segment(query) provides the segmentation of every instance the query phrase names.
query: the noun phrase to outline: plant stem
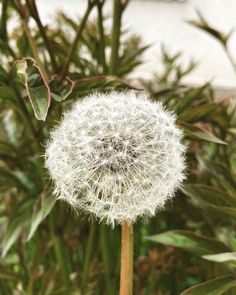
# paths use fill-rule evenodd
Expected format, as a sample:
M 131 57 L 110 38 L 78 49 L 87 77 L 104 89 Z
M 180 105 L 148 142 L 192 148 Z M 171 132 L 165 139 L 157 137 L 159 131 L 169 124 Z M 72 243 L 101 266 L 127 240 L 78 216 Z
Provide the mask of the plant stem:
M 78 43 L 79 39 L 80 39 L 84 28 L 86 24 L 86 22 L 91 11 L 94 6 L 95 2 L 94 2 L 90 0 L 88 3 L 88 5 L 85 13 L 82 19 L 80 24 L 76 35 L 73 43 L 69 50 L 69 52 L 67 56 L 66 61 L 62 70 L 60 80 L 63 81 L 67 74 L 71 61 L 72 58 L 75 53 Z
M 100 42 L 100 53 L 101 63 L 103 67 L 103 74 L 105 74 L 107 73 L 107 69 L 105 53 L 105 38 L 104 33 L 103 18 L 102 9 L 104 2 L 105 1 L 99 2 L 101 1 L 97 1 L 98 19 L 98 27 Z
M 27 5 L 32 17 L 33 17 L 38 26 L 40 32 L 43 39 L 49 55 L 52 63 L 52 66 L 55 72 L 56 72 L 58 68 L 57 64 L 50 41 L 47 36 L 44 26 L 42 24 L 35 1 L 36 0 L 26 0 Z
M 86 247 L 85 257 L 84 262 L 83 276 L 82 281 L 82 287 L 83 291 L 86 286 L 89 272 L 89 268 L 90 260 L 93 248 L 94 241 L 96 232 L 96 224 L 93 220 L 92 223 L 90 225 L 90 230 L 88 239 Z
M 120 295 L 132 295 L 133 293 L 133 225 L 126 222 L 121 223 L 121 260 L 120 281 Z
M 113 294 L 113 290 L 111 281 L 110 268 L 110 259 L 109 255 L 110 251 L 109 252 L 108 246 L 109 241 L 105 225 L 101 224 L 100 231 L 100 240 L 102 256 L 105 273 L 105 274 L 106 294 L 110 294 L 109 295 Z
M 7 0 L 3 0 L 2 3 L 2 10 L 0 22 L 0 39 L 2 39 L 3 40 L 6 47 L 9 53 L 12 55 L 13 59 L 17 59 L 16 55 L 15 54 L 8 41 L 7 23 L 8 21 L 8 7 L 9 1 Z
M 30 30 L 29 30 L 27 22 L 23 19 L 22 20 L 23 27 L 24 29 L 26 34 L 31 48 L 33 53 L 34 59 L 35 59 L 43 74 L 46 79 L 47 79 L 47 77 L 45 69 L 43 64 L 40 59 L 39 54 L 39 52 L 34 40 L 32 36 L 31 35 Z
M 23 28 L 25 32 L 31 48 L 33 53 L 33 56 L 41 70 L 45 78 L 46 79 L 47 79 L 47 75 L 43 64 L 41 61 L 38 48 L 33 37 L 31 35 L 30 29 L 29 29 L 27 21 L 28 21 L 28 17 L 24 6 L 23 7 L 19 0 L 15 1 L 17 2 L 12 1 L 12 2 L 22 21 Z
M 23 118 L 23 119 L 25 122 L 26 126 L 28 126 L 31 131 L 32 135 L 35 140 L 36 144 L 37 152 L 41 152 L 41 148 L 42 148 L 40 140 L 39 135 L 36 130 L 32 120 L 32 118 L 29 112 L 27 107 L 24 102 L 23 98 L 22 98 L 20 93 L 16 87 L 14 85 L 13 88 L 18 99 L 19 107 L 20 105 L 21 112 L 18 111 Z
M 0 38 L 7 43 L 7 14 L 8 4 L 8 0 L 3 0 L 2 3 L 2 11 L 0 23 Z
M 62 281 L 65 286 L 70 286 L 69 269 L 68 264 L 65 258 L 65 254 L 63 248 L 63 244 L 62 246 L 61 240 L 59 236 L 56 231 L 54 216 L 53 214 L 50 214 L 50 229 L 53 242 L 55 255 L 60 267 L 60 272 Z
M 129 1 L 115 0 L 113 2 L 113 15 L 112 34 L 112 39 L 111 52 L 109 69 L 109 73 L 112 74 L 116 74 L 118 65 L 119 55 L 120 36 L 121 32 L 121 21 L 122 13 L 124 9 L 128 2 Z
M 226 44 L 224 47 L 224 49 L 226 54 L 231 64 L 235 74 L 236 74 L 236 63 L 229 50 Z

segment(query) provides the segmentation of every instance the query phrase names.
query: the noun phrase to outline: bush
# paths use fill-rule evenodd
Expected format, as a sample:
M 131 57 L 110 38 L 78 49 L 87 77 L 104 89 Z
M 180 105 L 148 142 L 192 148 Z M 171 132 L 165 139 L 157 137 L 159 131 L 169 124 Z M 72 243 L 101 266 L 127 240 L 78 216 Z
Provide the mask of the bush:
M 104 224 L 97 224 L 95 220 L 89 222 L 85 216 L 76 216 L 64 203 L 56 202 L 52 196 L 52 187 L 44 167 L 44 146 L 50 130 L 60 119 L 64 110 L 76 100 L 93 91 L 106 91 L 110 89 L 133 89 L 133 81 L 127 80 L 127 76 L 141 61 L 141 56 L 147 47 L 142 45 L 141 39 L 135 35 L 127 37 L 120 24 L 126 1 L 115 1 L 112 32 L 107 29 L 103 8 L 104 1 L 88 1 L 88 8 L 78 24 L 63 13 L 57 13 L 53 27 L 43 26 L 34 0 L 26 0 L 26 5 L 19 1 L 2 1 L 0 39 L 1 52 L 0 79 L 0 193 L 1 197 L 0 222 L 2 237 L 2 255 L 0 277 L 0 290 L 2 295 L 17 294 L 41 295 L 52 294 L 117 294 L 119 277 L 119 246 L 120 234 L 118 229 L 112 230 Z M 164 74 L 155 76 L 151 82 L 141 81 L 142 87 L 146 89 L 154 100 L 162 100 L 167 107 L 175 110 L 178 116 L 178 124 L 184 131 L 187 146 L 188 178 L 172 204 L 148 223 L 140 220 L 135 226 L 135 294 L 180 294 L 184 289 L 208 280 L 208 282 L 192 288 L 182 294 L 219 294 L 235 287 L 235 253 L 236 249 L 235 222 L 236 187 L 235 142 L 236 127 L 235 110 L 228 98 L 217 102 L 210 83 L 195 88 L 184 85 L 180 80 L 196 66 L 192 61 L 185 70 L 178 65 L 179 54 L 171 55 L 163 48 Z M 229 37 L 211 28 L 200 14 L 200 23 L 193 23 L 219 40 L 228 54 L 227 43 Z M 91 10 L 97 10 L 97 19 L 93 21 L 88 19 Z M 9 30 L 9 24 L 13 18 L 18 20 L 13 30 Z

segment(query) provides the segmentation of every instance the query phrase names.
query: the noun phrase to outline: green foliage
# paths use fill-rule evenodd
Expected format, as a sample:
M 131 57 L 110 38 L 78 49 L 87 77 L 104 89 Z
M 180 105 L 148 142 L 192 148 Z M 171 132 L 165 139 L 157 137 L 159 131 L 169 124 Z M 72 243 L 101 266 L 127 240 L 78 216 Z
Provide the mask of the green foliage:
M 112 230 L 104 225 L 89 221 L 84 217 L 75 215 L 64 203 L 55 201 L 52 195 L 52 185 L 45 170 L 43 161 L 44 145 L 48 138 L 49 131 L 60 120 L 64 110 L 76 100 L 93 91 L 106 91 L 110 89 L 132 89 L 132 81 L 127 81 L 126 76 L 141 63 L 142 53 L 147 49 L 138 36 L 128 34 L 120 28 L 112 35 L 106 24 L 107 20 L 104 16 L 104 1 L 90 0 L 84 16 L 77 22 L 62 13 L 57 13 L 53 26 L 43 26 L 34 0 L 16 0 L 8 1 L 2 0 L 0 24 L 0 126 L 0 228 L 2 235 L 1 247 L 0 294 L 35 295 L 58 294 L 117 294 L 119 278 L 119 266 L 120 236 L 119 229 Z M 235 111 L 228 100 L 216 101 L 210 83 L 197 87 L 186 87 L 181 79 L 197 66 L 192 60 L 184 70 L 179 64 L 180 53 L 171 55 L 163 48 L 164 73 L 154 75 L 152 82 L 142 82 L 143 88 L 150 92 L 152 99 L 161 100 L 169 108 L 174 109 L 178 116 L 178 124 L 183 129 L 188 150 L 187 154 L 188 178 L 184 187 L 179 192 L 174 203 L 147 223 L 139 221 L 135 226 L 135 294 L 179 294 L 189 287 L 183 294 L 220 294 L 235 287 L 235 262 L 236 240 L 235 226 L 236 210 L 236 176 L 235 140 L 236 128 Z M 113 27 L 120 23 L 127 1 L 123 1 L 119 13 L 112 17 Z M 212 30 L 202 17 L 200 26 L 222 41 L 222 34 Z M 8 23 L 18 15 L 14 30 L 10 30 Z M 97 18 L 91 21 L 90 12 L 97 11 Z M 106 54 L 113 50 L 112 59 Z M 200 283 L 198 287 L 191 286 Z
M 25 58 L 20 61 L 20 63 L 23 63 L 23 69 L 24 83 L 26 88 L 27 94 L 34 112 L 35 117 L 39 120 L 41 120 L 45 121 L 50 104 L 51 100 L 50 91 L 48 84 L 45 79 L 43 74 L 40 69 L 39 66 L 37 66 L 35 61 L 31 58 Z
M 203 259 L 207 260 L 209 269 L 205 268 L 205 282 L 195 285 L 180 294 L 187 294 L 235 294 L 236 286 L 235 280 L 236 276 L 235 267 L 235 241 L 236 233 L 234 229 L 236 214 L 235 208 L 236 204 L 236 191 L 234 151 L 235 134 L 230 131 L 235 128 L 235 106 L 229 98 L 222 101 L 216 101 L 210 85 L 206 84 L 202 88 L 185 90 L 184 86 L 176 87 L 176 83 L 167 83 L 171 79 L 166 74 L 163 84 L 163 78 L 157 77 L 157 86 L 153 83 L 146 85 L 156 99 L 161 92 L 164 101 L 170 106 L 175 108 L 189 143 L 188 157 L 189 171 L 188 180 L 183 187 L 181 195 L 184 199 L 185 206 L 178 211 L 185 215 L 185 224 L 172 230 L 149 236 L 148 240 L 168 246 L 173 246 L 192 253 L 197 257 L 197 262 L 202 263 Z M 193 21 L 189 23 L 213 36 L 221 43 L 234 69 L 235 63 L 228 50 L 228 41 L 231 34 L 226 35 L 211 27 L 199 12 L 199 21 Z M 200 140 L 210 142 L 207 144 L 194 144 L 193 141 Z M 175 55 L 170 61 L 175 64 L 179 55 Z M 229 250 L 219 249 L 218 243 Z M 168 65 L 171 70 L 176 67 Z M 192 212 L 192 216 L 186 212 Z M 185 231 L 189 229 L 193 231 Z
M 174 230 L 175 231 L 170 231 L 160 234 L 152 236 L 147 238 L 148 239 L 155 242 L 161 243 L 165 245 L 170 245 L 182 248 L 188 251 L 195 253 L 199 255 L 204 255 L 212 253 L 216 253 L 229 250 L 227 246 L 213 238 L 209 238 L 202 236 L 198 235 L 188 231 Z
M 235 277 L 231 276 L 224 276 L 209 281 L 201 284 L 195 287 L 190 288 L 182 293 L 180 294 L 183 295 L 197 295 L 206 294 L 217 295 L 225 293 L 228 290 L 236 286 L 236 281 Z

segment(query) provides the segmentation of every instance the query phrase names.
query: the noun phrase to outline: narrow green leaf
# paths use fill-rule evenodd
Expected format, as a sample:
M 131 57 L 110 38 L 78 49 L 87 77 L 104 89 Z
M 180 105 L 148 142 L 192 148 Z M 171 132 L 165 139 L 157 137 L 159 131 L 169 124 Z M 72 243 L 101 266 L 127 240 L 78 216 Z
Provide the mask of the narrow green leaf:
M 200 11 L 197 10 L 198 18 L 199 16 L 199 21 L 188 21 L 188 23 L 195 27 L 200 29 L 211 35 L 211 36 L 215 38 L 222 43 L 223 46 L 226 46 L 229 39 L 232 33 L 232 32 L 227 33 L 229 34 L 225 34 L 210 26 L 203 16 Z
M 16 275 L 16 274 L 6 270 L 1 270 L 0 273 L 0 279 L 7 280 L 18 280 L 20 279 L 19 276 Z
M 55 290 L 50 293 L 50 295 L 62 295 L 66 294 L 75 295 L 81 294 L 78 288 L 76 287 L 62 287 L 62 288 Z
M 199 127 L 199 131 L 193 132 L 189 131 L 189 132 L 187 131 L 188 138 L 192 139 L 193 140 L 199 140 L 208 142 L 212 142 L 218 144 L 222 144 L 226 145 L 227 143 L 214 135 L 214 134 L 209 132 L 205 130 L 201 130 Z
M 0 85 L 5 85 L 3 84 L 7 83 L 8 77 L 8 72 L 1 64 L 0 66 Z M 1 41 L 0 43 L 0 48 L 1 46 Z
M 199 100 L 201 97 L 203 92 L 209 85 L 209 83 L 206 83 L 206 84 L 199 88 L 194 89 L 194 88 L 189 90 L 184 96 L 180 97 L 175 106 L 175 111 L 177 114 L 181 114 L 184 111 L 195 101 Z
M 186 136 L 186 138 L 193 140 L 198 140 L 202 141 L 211 142 L 218 144 L 222 144 L 226 145 L 227 143 L 208 131 L 201 128 L 195 125 L 189 124 L 185 122 L 181 121 L 178 121 L 179 125 L 183 128 Z
M 226 253 L 222 253 L 210 255 L 204 255 L 201 257 L 207 260 L 221 263 L 224 262 L 236 262 L 236 252 L 224 252 Z
M 0 24 L 0 38 L 4 41 L 6 42 L 7 40 L 7 23 L 8 13 L 7 13 L 9 1 L 5 0 L 3 0 L 2 3 L 2 10 Z
M 0 100 L 11 102 L 11 103 L 16 104 L 16 99 L 14 91 L 9 87 L 5 85 L 1 86 L 0 87 Z
M 20 64 L 18 63 L 23 64 L 23 71 L 24 81 L 28 97 L 32 106 L 35 116 L 39 120 L 46 120 L 48 110 L 50 105 L 51 97 L 50 90 L 47 81 L 39 67 L 36 63 L 34 59 L 28 57 L 21 60 L 16 63 Z
M 190 288 L 181 293 L 180 295 L 205 295 L 220 295 L 227 291 L 228 290 L 236 286 L 236 279 L 235 277 L 231 275 L 226 275 L 228 276 L 219 277 L 200 284 Z
M 3 240 L 2 243 L 2 257 L 5 257 L 9 250 L 19 237 L 23 230 L 26 223 L 26 218 L 25 220 L 24 216 L 17 216 L 19 217 L 15 217 L 10 224 L 7 230 Z
M 125 80 L 113 75 L 99 75 L 97 76 L 87 77 L 74 81 L 75 82 L 75 86 L 74 90 L 80 91 L 83 90 L 88 89 L 90 90 L 95 88 L 110 87 L 122 87 L 126 88 L 139 90 L 131 85 Z
M 193 21 L 189 21 L 188 23 L 195 27 L 204 31 L 212 36 L 222 43 L 225 46 L 227 42 L 228 38 L 228 35 L 223 34 L 225 33 L 220 32 L 213 28 L 207 25 L 199 23 L 200 22 Z
M 210 238 L 193 233 L 189 231 L 181 230 L 174 230 L 147 237 L 148 240 L 167 245 L 175 246 L 196 254 L 200 255 L 215 254 L 215 253 L 228 252 L 229 250 L 227 246 L 221 242 L 213 238 Z
M 14 146 L 9 142 L 0 140 L 0 155 L 3 154 L 9 155 L 12 156 L 12 155 L 16 156 L 17 152 L 16 154 L 16 150 Z
M 202 205 L 206 209 L 222 215 L 227 218 L 232 217 L 236 219 L 236 198 L 231 195 L 228 193 L 218 188 L 212 187 L 207 185 L 199 184 L 188 184 L 184 186 L 183 191 L 185 194 L 193 199 L 193 201 L 199 203 L 196 205 Z
M 76 83 L 67 77 L 62 83 L 58 77 L 56 77 L 49 81 L 49 83 L 51 91 L 51 98 L 59 102 L 64 100 L 67 99 L 72 92 L 74 88 L 75 84 Z
M 32 206 L 33 202 L 33 200 L 27 200 L 25 201 L 24 201 L 19 205 L 17 210 L 14 215 L 10 221 L 3 238 L 2 245 L 1 244 L 2 252 L 2 257 L 5 257 L 8 252 L 12 246 L 17 240 L 19 237 L 24 231 L 26 226 L 29 222 L 30 221 L 30 217 L 29 212 Z
M 202 184 L 186 184 L 183 189 L 183 192 L 194 200 L 198 200 L 202 202 L 207 203 L 210 205 L 219 206 L 236 206 L 236 199 L 226 192 L 221 190 L 221 189 L 213 187 L 208 185 Z
M 188 108 L 183 112 L 179 115 L 180 120 L 190 123 L 194 123 L 200 121 L 198 120 L 206 121 L 207 119 L 207 115 L 209 114 L 217 108 L 218 108 L 219 105 L 215 103 L 210 103 L 212 104 L 205 104 L 197 106 L 193 106 Z
M 233 176 L 231 175 L 230 171 L 227 166 L 223 163 L 210 160 L 206 160 L 199 158 L 198 159 L 199 163 L 203 169 L 204 169 L 215 176 L 219 177 L 223 179 L 226 179 L 232 186 L 236 186 L 236 183 Z
M 228 207 L 216 206 L 212 204 L 209 204 L 205 203 L 204 206 L 206 209 L 222 215 L 225 219 L 227 216 L 227 218 L 231 217 L 235 219 L 236 219 L 236 208 L 232 207 Z
M 24 191 L 28 191 L 27 190 L 32 187 L 27 186 L 27 182 L 25 180 L 23 176 L 22 178 L 22 173 L 16 171 L 12 171 L 4 168 L 0 168 L 0 191 L 4 190 L 5 187 L 8 191 L 9 190 L 15 187 L 16 187 Z
M 31 224 L 29 233 L 27 239 L 28 242 L 32 237 L 40 224 L 47 216 L 50 213 L 54 206 L 56 201 L 56 199 L 51 197 L 51 196 L 46 195 L 45 197 L 42 197 L 40 208 L 36 207 L 33 214 Z

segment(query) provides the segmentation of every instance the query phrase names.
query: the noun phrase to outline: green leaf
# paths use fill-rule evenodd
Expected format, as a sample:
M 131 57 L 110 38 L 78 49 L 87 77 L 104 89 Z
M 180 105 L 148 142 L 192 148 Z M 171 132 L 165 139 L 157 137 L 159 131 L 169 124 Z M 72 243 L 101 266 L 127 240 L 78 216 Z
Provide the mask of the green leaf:
M 188 108 L 194 101 L 198 101 L 202 96 L 203 92 L 209 85 L 209 83 L 206 83 L 206 84 L 199 88 L 194 89 L 194 88 L 189 90 L 184 96 L 180 97 L 175 106 L 175 112 L 178 114 L 180 114 Z
M 230 184 L 232 184 L 234 187 L 236 183 L 233 176 L 231 175 L 230 171 L 227 166 L 220 162 L 218 162 L 210 160 L 206 160 L 199 158 L 199 163 L 201 166 L 201 168 L 203 168 L 207 171 L 215 176 L 228 180 Z
M 15 94 L 13 90 L 9 87 L 5 85 L 4 86 L 0 86 L 0 100 L 7 101 L 12 103 L 15 104 L 16 102 Z
M 178 123 L 184 130 L 186 137 L 187 138 L 193 140 L 198 140 L 202 141 L 211 142 L 218 144 L 222 144 L 227 145 L 227 143 L 208 131 L 201 128 L 197 126 L 186 123 L 182 121 L 178 121 Z
M 19 172 L 15 171 L 13 171 L 3 168 L 0 167 L 0 191 L 10 190 L 11 189 L 15 187 L 19 188 L 21 190 L 26 191 L 30 188 L 27 185 L 26 181 L 23 180 L 25 180 Z
M 1 270 L 0 273 L 0 279 L 7 280 L 12 280 L 16 281 L 20 279 L 19 276 L 18 277 L 15 273 L 7 271 L 8 270 Z
M 205 295 L 220 295 L 227 291 L 228 290 L 236 286 L 236 279 L 235 277 L 231 275 L 226 275 L 228 276 L 218 277 L 216 278 L 200 284 L 190 288 L 181 293 L 180 295 Z
M 51 196 L 46 195 L 46 197 L 43 196 L 41 201 L 40 208 L 36 207 L 33 214 L 31 223 L 30 230 L 28 235 L 27 240 L 28 241 L 32 238 L 35 232 L 40 224 L 47 216 L 50 213 L 54 206 L 56 201 L 56 199 L 51 197 Z
M 3 0 L 2 3 L 2 7 L 0 23 L 0 38 L 7 43 L 6 40 L 7 42 L 7 25 L 8 13 L 7 13 L 9 1 L 5 0 Z
M 2 257 L 5 257 L 9 250 L 19 237 L 21 234 L 23 230 L 26 223 L 26 219 L 21 215 L 22 216 L 15 217 L 12 221 L 7 229 L 6 233 L 2 242 Z
M 236 199 L 226 192 L 221 190 L 221 189 L 213 187 L 208 185 L 202 184 L 186 184 L 183 189 L 183 192 L 194 200 L 199 200 L 202 202 L 207 203 L 211 205 L 218 206 L 236 206 Z
M 62 83 L 58 77 L 54 77 L 53 79 L 49 81 L 49 83 L 51 91 L 51 98 L 59 102 L 64 100 L 67 99 L 72 92 L 74 88 L 75 84 L 76 83 L 67 77 Z
M 74 81 L 75 82 L 75 86 L 74 90 L 81 91 L 86 90 L 90 90 L 96 88 L 100 88 L 109 87 L 114 88 L 119 87 L 133 89 L 139 90 L 138 89 L 129 84 L 127 81 L 116 76 L 112 75 L 106 75 L 108 76 L 103 75 L 99 75 L 97 76 L 87 77 Z
M 23 64 L 23 71 L 24 81 L 28 97 L 32 106 L 35 116 L 39 120 L 45 121 L 47 116 L 48 110 L 50 105 L 51 97 L 50 90 L 47 81 L 39 67 L 36 63 L 34 59 L 28 57 L 21 60 L 16 63 L 20 64 L 18 63 Z
M 62 288 L 55 290 L 54 290 L 49 294 L 52 295 L 62 295 L 66 293 L 67 294 L 73 295 L 77 295 L 81 293 L 80 292 L 78 288 L 76 287 L 62 287 Z
M 8 79 L 8 73 L 6 69 L 1 65 L 0 66 L 0 85 L 5 85 L 3 84 L 7 83 Z M 1 47 L 1 43 L 0 41 L 0 45 Z
M 11 109 L 6 112 L 2 119 L 2 125 L 4 133 L 8 142 L 7 145 L 9 145 L 9 152 L 10 150 L 10 149 L 14 150 L 18 157 L 19 156 L 19 152 L 17 147 L 21 146 L 20 145 L 19 140 L 21 132 L 22 132 L 23 126 L 18 124 L 17 116 L 16 112 L 15 112 Z
M 201 257 L 207 260 L 221 263 L 224 262 L 236 262 L 236 252 L 224 252 L 226 253 L 222 253 L 210 255 L 204 255 Z
M 202 184 L 188 184 L 184 186 L 183 191 L 186 195 L 192 198 L 194 202 L 200 202 L 200 206 L 202 204 L 205 208 L 219 214 L 219 213 L 223 214 L 224 219 L 226 216 L 227 218 L 231 217 L 236 218 L 236 198 L 231 195 L 228 193 L 218 188 Z
M 214 212 L 219 214 L 219 213 L 223 215 L 225 219 L 227 216 L 227 218 L 231 217 L 235 219 L 236 219 L 236 208 L 232 207 L 227 207 L 217 206 L 209 204 L 204 204 L 207 209 L 209 210 L 213 210 Z
M 26 200 L 21 203 L 18 208 L 14 215 L 10 221 L 5 233 L 4 236 L 1 247 L 2 247 L 2 257 L 6 257 L 5 256 L 8 252 L 12 246 L 17 240 L 24 230 L 26 226 L 29 222 L 30 221 L 29 217 L 30 215 L 28 214 L 30 209 L 32 206 L 33 200 Z
M 68 88 L 73 86 L 73 91 L 66 92 L 66 96 L 57 96 L 57 93 L 54 92 L 54 99 L 58 100 L 59 101 L 66 99 L 78 99 L 78 97 L 81 97 L 89 93 L 94 90 L 99 91 L 105 91 L 113 89 L 132 89 L 139 90 L 131 85 L 125 80 L 115 76 L 109 75 L 110 76 L 101 75 L 97 75 L 99 76 L 95 76 L 87 77 L 72 81 L 73 85 L 67 87 L 67 91 L 70 89 Z
M 217 108 L 218 108 L 218 104 L 214 103 L 209 103 L 207 104 L 200 105 L 198 106 L 194 106 L 190 107 L 183 112 L 179 115 L 180 120 L 190 123 L 194 123 L 199 121 L 206 121 L 209 114 Z
M 2 154 L 11 156 L 15 156 L 17 155 L 15 147 L 10 143 L 10 140 L 9 142 L 0 140 L 0 155 Z
M 221 242 L 213 238 L 208 238 L 208 237 L 196 234 L 189 231 L 181 230 L 174 230 L 147 237 L 148 240 L 152 241 L 166 245 L 169 245 L 181 248 L 190 252 L 200 255 L 215 254 L 215 253 L 228 252 L 229 250 L 227 246 Z
M 232 32 L 230 32 L 227 34 L 225 34 L 221 32 L 210 26 L 201 13 L 197 9 L 198 18 L 199 16 L 199 21 L 189 21 L 188 23 L 194 26 L 195 27 L 200 29 L 211 35 L 211 36 L 215 38 L 222 43 L 223 46 L 226 46 L 229 38 L 231 36 Z

